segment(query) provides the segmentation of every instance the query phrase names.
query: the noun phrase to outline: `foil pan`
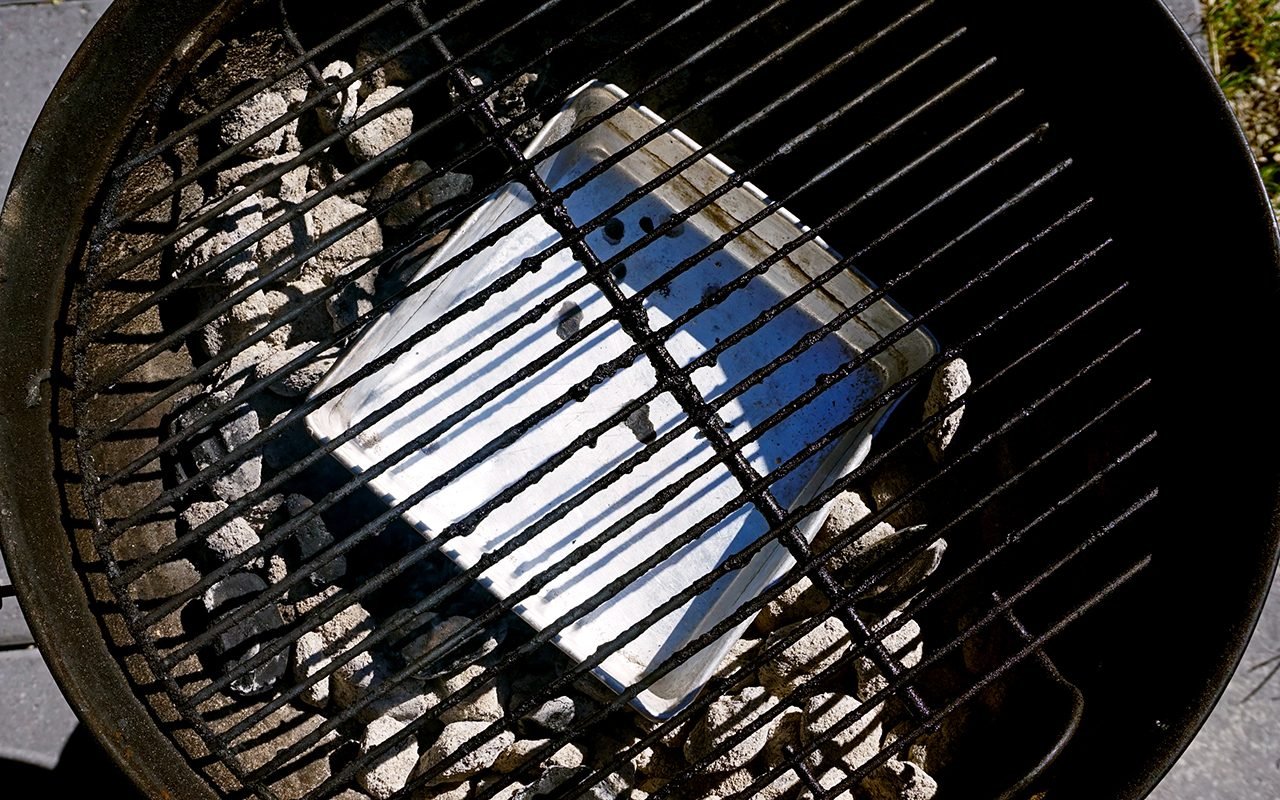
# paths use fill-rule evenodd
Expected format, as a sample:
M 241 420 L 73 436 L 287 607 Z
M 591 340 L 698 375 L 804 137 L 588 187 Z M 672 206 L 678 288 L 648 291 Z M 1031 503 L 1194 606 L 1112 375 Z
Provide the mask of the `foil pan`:
M 389 505 L 423 495 L 403 517 L 427 538 L 435 538 L 504 491 L 511 496 L 459 536 L 452 530 L 440 549 L 465 570 L 530 529 L 538 533 L 479 574 L 478 581 L 500 599 L 520 592 L 547 569 L 573 564 L 515 605 L 514 611 L 538 631 L 553 624 L 740 495 L 742 487 L 723 464 L 714 464 L 685 489 L 633 524 L 618 523 L 668 486 L 717 457 L 702 433 L 692 426 L 624 475 L 607 477 L 614 468 L 688 420 L 679 403 L 665 391 L 625 416 L 620 409 L 655 387 L 658 375 L 645 355 L 626 357 L 636 344 L 619 324 L 606 297 L 589 281 L 552 303 L 543 302 L 586 274 L 542 217 L 534 217 L 474 255 L 373 323 L 314 390 L 324 391 L 420 331 L 503 276 L 519 279 L 309 415 L 308 427 L 319 442 L 329 442 L 398 398 L 413 397 L 333 452 L 354 473 L 366 472 L 434 429 L 441 429 L 368 483 Z M 769 530 L 765 519 L 748 503 L 556 634 L 554 643 L 576 660 L 588 659 L 671 598 Z M 765 590 L 795 563 L 777 542 L 606 657 L 593 673 L 617 692 L 634 685 L 680 649 Z M 918 328 L 741 450 L 755 469 L 765 475 L 934 356 L 938 345 Z M 910 319 L 895 303 L 883 298 L 720 409 L 723 427 L 734 440 Z M 578 91 L 526 149 L 530 158 L 569 136 L 573 141 L 538 162 L 538 171 L 553 190 L 563 186 L 664 122 L 642 105 L 627 104 L 599 125 L 580 131 L 576 126 L 628 96 L 615 86 L 592 82 Z M 690 376 L 709 403 L 873 291 L 870 280 L 846 269 Z M 682 368 L 836 263 L 841 257 L 816 237 L 791 251 L 763 274 L 675 330 L 662 344 Z M 794 215 L 779 209 L 644 299 L 650 330 L 659 329 L 806 231 Z M 625 295 L 632 296 L 769 205 L 764 193 L 744 182 L 614 267 L 611 273 Z M 592 231 L 586 242 L 603 261 L 727 182 L 734 172 L 708 153 Z M 674 129 L 647 143 L 570 195 L 564 205 L 577 225 L 589 221 L 701 148 Z M 864 461 L 889 406 L 771 486 L 784 507 L 799 506 Z M 750 621 L 717 640 L 639 693 L 632 705 L 653 719 L 670 718 L 697 695 Z M 495 193 L 416 272 L 425 275 L 535 205 L 527 190 L 514 182 Z M 516 485 L 577 437 L 615 416 L 620 420 L 535 483 Z M 581 339 L 470 413 L 456 413 L 576 335 Z M 545 308 L 538 321 L 464 359 L 468 352 L 541 303 Z M 626 363 L 586 393 L 578 389 L 602 364 L 619 358 Z M 800 531 L 811 540 L 827 515 L 825 509 L 806 517 Z M 529 416 L 550 405 L 556 412 L 529 428 Z M 536 271 L 525 260 L 557 247 Z M 492 443 L 526 427 L 522 435 L 500 449 Z M 422 492 L 452 470 L 457 475 L 435 491 Z

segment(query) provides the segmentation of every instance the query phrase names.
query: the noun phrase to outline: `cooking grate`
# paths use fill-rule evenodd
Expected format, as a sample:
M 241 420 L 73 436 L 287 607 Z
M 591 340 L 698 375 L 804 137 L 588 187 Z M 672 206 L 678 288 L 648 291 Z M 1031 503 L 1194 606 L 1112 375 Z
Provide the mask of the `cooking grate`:
M 1001 59 L 992 35 L 951 2 L 623 3 L 607 9 L 566 1 L 515 9 L 475 0 L 461 5 L 392 2 L 309 14 L 289 2 L 251 4 L 221 33 L 201 65 L 233 52 L 240 75 L 197 65 L 137 124 L 129 154 L 114 171 L 71 303 L 75 452 L 86 515 L 106 583 L 92 586 L 129 670 L 183 750 L 226 793 L 327 796 L 368 780 L 370 770 L 435 737 L 451 711 L 555 655 L 548 645 L 558 631 L 741 508 L 764 517 L 769 531 L 645 618 L 652 625 L 779 540 L 798 562 L 784 580 L 675 653 L 644 679 L 541 738 L 525 764 L 472 789 L 477 799 L 502 795 L 565 745 L 627 726 L 636 732 L 558 784 L 557 796 L 597 796 L 638 757 L 703 717 L 717 700 L 754 683 L 756 671 L 834 617 L 850 632 L 849 648 L 814 677 L 671 773 L 651 798 L 710 795 L 708 767 L 867 660 L 884 681 L 821 737 L 797 741 L 732 791 L 755 798 L 780 785 L 838 798 L 927 738 L 939 753 L 954 729 L 1016 753 L 1015 738 L 1033 739 L 1027 759 L 942 766 L 941 776 L 994 793 L 1035 778 L 1079 707 L 1027 734 L 1010 708 L 984 722 L 967 711 L 1028 685 L 1069 687 L 1041 648 L 1143 569 L 1148 559 L 1109 542 L 1156 497 L 1155 480 L 1141 469 L 1156 435 L 1143 411 L 1149 380 L 1125 267 L 1113 256 L 1107 224 L 1037 99 Z M 666 391 L 712 448 L 740 485 L 737 498 L 544 631 L 512 630 L 518 594 L 498 601 L 474 590 L 476 578 L 506 553 L 497 551 L 466 570 L 450 567 L 438 550 L 652 398 L 644 395 L 597 429 L 567 432 L 562 450 L 530 465 L 527 478 L 429 542 L 405 527 L 399 515 L 465 473 L 463 467 L 389 508 L 366 491 L 378 468 L 352 476 L 333 468 L 331 452 L 374 424 L 370 419 L 322 446 L 305 438 L 305 416 L 451 322 L 466 319 L 515 282 L 500 278 L 392 351 L 317 394 L 281 400 L 277 389 L 326 361 L 370 323 L 537 214 L 559 235 L 526 269 L 568 248 L 660 377 L 651 396 Z M 700 364 L 678 365 L 614 275 L 619 264 L 748 180 L 779 198 L 714 245 L 721 247 L 785 205 L 814 226 L 789 249 L 821 235 L 847 256 L 823 280 L 855 264 L 881 287 L 822 329 L 825 335 L 890 295 L 916 317 L 736 439 L 690 378 Z M 629 152 L 621 151 L 559 190 L 550 188 L 521 150 L 528 137 L 584 82 L 599 77 L 622 85 L 666 118 L 644 141 L 681 128 L 700 141 L 739 170 L 722 187 L 606 258 L 589 241 L 654 186 L 643 187 L 591 221 L 574 221 L 564 201 Z M 743 455 L 749 444 L 901 338 L 927 324 L 943 347 L 937 356 L 765 474 Z M 805 579 L 825 595 L 831 607 L 769 636 L 670 720 L 643 724 L 627 705 L 644 689 Z M 465 173 L 474 183 L 366 249 L 348 270 L 276 307 L 243 335 L 209 347 L 210 330 L 428 192 Z M 622 631 L 583 663 L 556 662 L 555 675 L 393 793 L 424 791 L 510 726 L 559 696 L 582 694 L 591 669 L 640 632 Z M 807 503 L 787 509 L 770 489 L 840 436 L 906 397 L 865 462 Z M 421 633 L 428 613 L 461 608 L 467 621 L 425 650 L 393 662 L 350 704 L 321 714 L 304 704 L 320 683 Z M 399 703 L 420 674 L 445 671 L 500 624 L 510 630 L 455 690 L 387 736 L 356 746 L 370 718 Z M 512 180 L 528 188 L 535 205 L 424 277 L 403 276 L 491 194 Z M 887 702 L 902 724 L 859 765 L 829 779 L 817 756 L 840 729 L 857 730 Z M 282 674 L 301 637 L 360 607 L 374 620 L 340 652 L 299 681 Z M 819 553 L 797 532 L 801 520 L 848 490 L 875 486 L 875 509 Z M 893 614 L 866 597 L 945 539 L 945 565 Z M 376 275 L 381 283 L 336 325 L 267 363 L 261 348 L 349 298 Z M 229 119 L 271 86 L 302 99 L 233 144 L 217 139 Z M 832 559 L 881 523 L 919 521 L 874 561 L 838 577 Z M 973 388 L 921 419 L 917 402 L 938 368 L 963 356 L 975 376 Z M 363 160 L 333 154 L 358 131 L 382 125 L 409 108 L 413 132 Z M 617 358 L 467 461 L 495 454 L 628 361 Z M 254 208 L 255 198 L 337 159 L 343 166 L 270 215 Z M 660 489 L 601 535 L 614 538 L 695 483 L 697 469 Z M 270 157 L 220 192 L 219 177 L 278 136 L 299 138 L 297 155 Z M 366 192 L 368 207 L 312 235 L 297 234 L 330 200 Z M 554 314 L 566 296 L 550 296 L 445 371 Z M 361 86 L 404 72 L 403 92 L 344 117 Z M 936 466 L 923 445 L 940 423 L 963 407 L 962 433 Z M 216 561 L 203 548 L 239 519 L 255 528 L 247 547 Z M 374 34 L 396 40 L 345 75 L 326 68 Z M 701 301 L 690 316 L 718 306 L 784 256 L 780 253 Z M 891 642 L 916 619 L 929 647 L 909 665 Z M 409 158 L 432 165 L 380 197 L 371 188 Z M 212 515 L 179 524 L 192 501 L 229 486 Z M 820 338 L 812 336 L 729 392 L 741 394 Z M 652 457 L 680 431 L 658 435 L 600 485 Z M 526 584 L 532 594 L 589 554 L 586 546 Z M 522 368 L 462 411 L 461 419 L 533 374 Z M 504 108 L 502 96 L 538 74 L 523 108 Z M 769 322 L 768 314 L 718 343 L 709 360 Z M 573 509 L 567 503 L 530 527 L 506 552 Z M 448 375 L 424 375 L 388 412 Z M 272 264 L 260 259 L 271 237 L 290 239 Z M 209 242 L 209 258 L 192 267 L 183 253 Z M 255 269 L 237 283 L 224 277 L 252 260 Z M 285 493 L 313 501 L 281 509 Z M 673 276 L 699 260 L 671 264 Z

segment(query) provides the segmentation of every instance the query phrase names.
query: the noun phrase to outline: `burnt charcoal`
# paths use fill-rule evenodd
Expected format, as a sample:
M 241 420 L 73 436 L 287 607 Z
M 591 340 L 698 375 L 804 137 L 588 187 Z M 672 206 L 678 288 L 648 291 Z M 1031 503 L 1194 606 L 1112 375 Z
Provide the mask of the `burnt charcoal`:
M 257 413 L 246 404 L 234 409 L 229 418 L 220 425 L 216 432 L 197 435 L 189 451 L 192 469 L 188 475 L 186 470 L 181 470 L 180 478 L 184 480 L 188 477 L 229 459 L 240 461 L 234 468 L 210 481 L 213 494 L 221 500 L 229 502 L 243 497 L 261 484 L 262 457 L 256 452 L 245 457 L 243 452 L 235 452 L 261 431 Z M 193 425 L 204 415 L 217 408 L 226 398 L 215 396 L 178 416 L 173 425 L 174 432 L 179 432 Z
M 334 544 L 335 540 L 322 519 L 317 516 L 299 527 L 294 534 L 300 560 L 308 561 Z M 313 585 L 321 586 L 329 584 L 343 577 L 347 570 L 346 556 L 338 556 L 310 574 L 309 579 Z M 299 516 L 314 505 L 311 500 L 300 494 L 293 494 L 287 498 L 287 507 L 291 517 Z
M 487 100 L 500 123 L 508 124 L 527 112 L 531 106 L 530 97 L 534 93 L 539 76 L 535 73 L 525 73 L 499 90 Z M 510 134 L 513 140 L 522 145 L 534 138 L 543 125 L 541 118 L 536 114 L 515 127 Z
M 657 437 L 655 428 L 650 418 L 650 411 L 649 406 L 645 405 L 631 414 L 624 423 L 641 443 L 646 445 L 656 441 Z
M 358 160 L 363 162 L 375 158 L 411 135 L 413 131 L 414 115 L 408 106 L 393 106 L 367 121 L 349 135 L 347 142 L 349 152 Z M 361 103 L 357 111 L 357 117 L 365 117 L 384 104 L 392 102 L 403 92 L 402 88 L 389 86 L 372 93 Z
M 568 340 L 578 333 L 581 327 L 584 315 L 580 305 L 570 301 L 563 304 L 559 311 L 559 320 L 556 331 L 558 336 L 563 340 Z
M 263 693 L 268 690 L 285 674 L 288 664 L 288 650 L 279 652 L 265 662 L 231 681 L 229 686 L 232 691 L 243 696 L 251 696 Z M 259 651 L 262 645 L 254 644 L 243 659 L 253 658 Z
M 262 640 L 285 625 L 279 610 L 274 604 L 269 604 L 252 615 L 244 616 L 215 637 L 212 649 L 217 656 L 229 657 L 224 668 L 229 672 L 238 664 L 256 655 L 263 645 Z M 211 586 L 202 597 L 203 605 L 211 616 L 220 611 L 230 615 L 238 615 L 237 607 L 268 588 L 264 580 L 252 573 L 236 573 Z M 285 672 L 288 662 L 288 651 L 284 650 L 230 683 L 230 688 L 236 693 L 247 696 L 261 693 L 271 687 Z
M 470 194 L 474 185 L 474 179 L 471 175 L 449 172 L 427 184 L 427 189 L 431 198 L 431 204 L 434 208 Z
M 266 591 L 267 585 L 263 579 L 252 573 L 241 572 L 232 574 L 210 586 L 202 596 L 202 601 L 207 613 L 212 614 L 238 600 Z

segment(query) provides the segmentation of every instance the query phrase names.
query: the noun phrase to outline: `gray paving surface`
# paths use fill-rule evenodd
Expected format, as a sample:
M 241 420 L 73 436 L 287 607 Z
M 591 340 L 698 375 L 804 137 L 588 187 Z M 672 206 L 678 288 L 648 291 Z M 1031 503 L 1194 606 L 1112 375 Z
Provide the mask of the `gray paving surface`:
M 1278 585 L 1239 673 L 1201 735 L 1153 796 L 1154 800 L 1271 800 L 1280 799 L 1280 680 L 1245 700 L 1265 675 L 1273 657 L 1280 657 L 1280 589 Z M 56 6 L 41 2 L 0 0 L 0 125 L 0 198 L 5 194 L 27 133 L 64 64 L 110 0 L 68 0 Z M 12 601 L 0 613 L 0 759 L 14 759 L 52 768 L 75 724 L 75 718 L 62 699 L 36 651 L 24 646 L 30 637 Z M 1164 0 L 1203 49 L 1198 0 Z
M 50 676 L 38 651 L 32 648 L 0 651 L 0 740 L 0 759 L 24 762 L 51 769 L 56 766 L 64 746 L 79 723 Z M 4 788 L 0 786 L 0 794 L 4 794 Z

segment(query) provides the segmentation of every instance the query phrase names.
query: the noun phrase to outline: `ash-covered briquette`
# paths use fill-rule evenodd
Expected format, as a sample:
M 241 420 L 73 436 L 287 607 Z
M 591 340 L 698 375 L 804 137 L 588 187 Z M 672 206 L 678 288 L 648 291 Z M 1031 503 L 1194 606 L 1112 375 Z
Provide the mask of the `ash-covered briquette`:
M 306 771 L 273 786 L 281 798 L 302 797 L 356 758 L 395 738 L 397 744 L 356 771 L 345 800 L 386 799 L 413 784 L 415 798 L 467 798 L 499 786 L 495 798 L 532 800 L 599 770 L 585 797 L 641 800 L 677 782 L 700 797 L 723 797 L 756 784 L 758 798 L 805 798 L 813 795 L 794 770 L 782 768 L 795 751 L 810 749 L 802 764 L 825 788 L 834 787 L 891 743 L 909 719 L 897 702 L 866 703 L 889 683 L 866 655 L 843 663 L 852 646 L 849 631 L 831 614 L 830 601 L 808 576 L 788 577 L 716 673 L 734 682 L 654 743 L 636 747 L 655 725 L 626 707 L 588 724 L 617 695 L 589 676 L 548 689 L 576 664 L 548 644 L 501 671 L 493 666 L 533 634 L 516 616 L 486 614 L 495 601 L 474 586 L 425 611 L 405 612 L 457 575 L 454 566 L 429 558 L 383 589 L 356 600 L 363 582 L 421 542 L 416 533 L 395 528 L 344 555 L 328 557 L 378 504 L 361 495 L 316 510 L 348 476 L 324 459 L 248 508 L 232 513 L 229 506 L 305 459 L 315 446 L 298 420 L 281 427 L 368 317 L 406 278 L 378 258 L 391 247 L 414 239 L 425 219 L 470 195 L 478 179 L 460 171 L 427 180 L 445 156 L 410 142 L 424 105 L 401 95 L 430 65 L 404 53 L 301 118 L 260 139 L 206 182 L 198 209 L 206 209 L 293 160 L 324 136 L 387 104 L 386 113 L 242 200 L 180 242 L 173 253 L 177 274 L 198 273 L 196 314 L 213 307 L 340 229 L 348 232 L 208 323 L 193 337 L 198 358 L 223 361 L 170 426 L 176 434 L 200 427 L 173 461 L 177 481 L 229 462 L 229 468 L 182 499 L 180 532 L 202 531 L 200 553 L 161 565 L 135 584 L 137 597 L 160 598 L 194 583 L 199 573 L 239 557 L 288 523 L 293 533 L 203 593 L 203 607 L 212 623 L 306 568 L 306 580 L 219 636 L 204 662 L 228 677 L 231 696 L 262 701 L 298 685 L 305 688 L 281 711 L 308 720 L 302 732 L 351 709 L 351 719 L 314 746 Z M 864 522 L 915 481 L 918 459 L 882 469 L 868 485 L 839 496 L 813 547 L 850 591 L 887 551 L 928 535 L 926 512 L 916 504 L 868 527 Z M 929 800 L 939 788 L 927 772 L 928 742 L 918 742 L 840 798 Z M 235 107 L 218 128 L 221 148 L 241 143 L 318 92 L 316 85 L 294 78 Z M 889 599 L 882 625 L 899 622 L 910 600 L 939 567 L 947 544 L 941 539 L 853 599 Z M 504 126 L 529 110 L 540 86 L 531 72 L 494 92 L 480 76 L 471 82 Z M 921 663 L 929 633 L 911 618 L 880 638 L 905 669 Z M 321 66 L 324 82 L 342 81 L 389 49 L 387 37 L 371 34 L 355 52 Z M 970 383 L 963 361 L 940 369 L 925 410 L 926 417 L 963 395 Z M 215 267 L 213 261 L 332 186 L 336 193 Z M 942 459 L 960 424 L 962 407 L 939 421 L 928 451 Z M 199 421 L 257 380 L 273 382 L 207 427 Z M 645 407 L 624 422 L 640 443 L 652 443 L 657 434 Z M 582 309 L 567 303 L 556 320 L 561 337 L 570 338 L 583 323 Z M 371 174 L 340 186 L 346 175 L 409 141 L 403 152 Z M 247 670 L 242 664 L 287 636 L 282 652 Z M 526 143 L 542 125 L 537 117 L 514 128 L 514 139 Z M 244 763 L 252 770 L 278 753 L 259 747 Z M 245 444 L 264 429 L 280 432 L 259 450 Z M 331 608 L 303 630 L 290 630 L 324 603 Z M 417 251 L 418 264 L 445 238 L 439 234 Z M 621 220 L 610 220 L 603 235 L 622 240 Z M 396 635 L 372 639 L 391 620 L 401 625 Z M 249 343 L 286 313 L 294 318 Z M 629 748 L 635 756 L 614 763 Z

